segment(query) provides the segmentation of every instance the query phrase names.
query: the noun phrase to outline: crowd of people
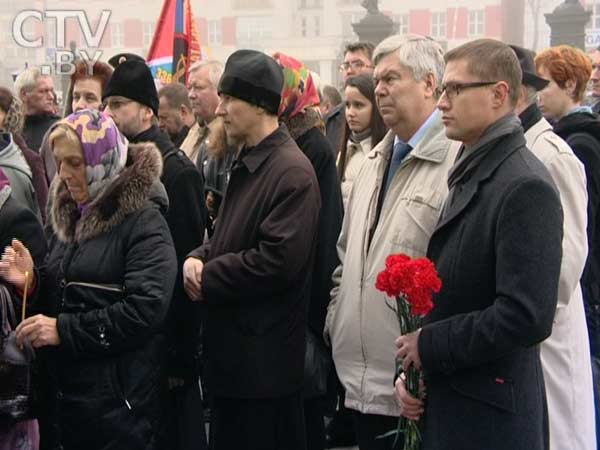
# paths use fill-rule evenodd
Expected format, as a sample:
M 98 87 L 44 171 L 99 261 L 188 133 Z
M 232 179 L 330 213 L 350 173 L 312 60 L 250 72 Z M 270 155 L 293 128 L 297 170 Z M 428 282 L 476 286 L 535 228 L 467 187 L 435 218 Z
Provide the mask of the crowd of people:
M 0 292 L 20 311 L 27 297 L 27 316 L 12 323 L 18 345 L 36 349 L 28 416 L 17 421 L 0 414 L 0 449 L 41 450 L 122 449 L 315 450 L 354 444 L 361 450 L 402 450 L 403 439 L 390 434 L 401 416 L 419 422 L 423 450 L 591 450 L 597 448 L 600 353 L 600 125 L 600 49 L 590 55 L 564 44 L 538 53 L 490 39 L 478 39 L 446 52 L 433 38 L 416 35 L 396 35 L 376 45 L 360 41 L 345 47 L 341 89 L 326 85 L 300 61 L 287 54 L 237 50 L 226 61 L 202 60 L 190 66 L 186 83 L 158 87 L 142 57 L 121 53 L 107 63 L 79 61 L 72 76 L 63 115 L 58 116 L 52 79 L 35 67 L 24 70 L 11 88 L 0 86 Z M 389 254 L 431 258 L 444 284 L 421 328 L 404 336 L 375 281 Z M 414 398 L 396 372 L 396 364 L 421 371 L 422 394 Z M 9 384 L 0 386 L 0 399 L 11 397 Z

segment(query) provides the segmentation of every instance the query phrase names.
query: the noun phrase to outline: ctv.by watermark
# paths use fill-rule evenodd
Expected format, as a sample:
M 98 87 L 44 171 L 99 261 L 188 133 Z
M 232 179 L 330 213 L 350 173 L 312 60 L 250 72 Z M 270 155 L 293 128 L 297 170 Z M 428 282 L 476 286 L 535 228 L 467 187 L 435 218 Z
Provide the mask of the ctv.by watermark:
M 91 25 L 85 11 L 79 10 L 48 10 L 42 11 L 30 9 L 19 12 L 13 20 L 12 33 L 15 42 L 20 46 L 28 48 L 56 48 L 55 57 L 52 63 L 40 66 L 40 70 L 46 75 L 70 75 L 75 71 L 74 59 L 79 58 L 85 62 L 91 75 L 94 63 L 98 61 L 102 55 L 102 50 L 95 50 L 93 55 L 86 50 L 78 50 L 74 51 L 66 48 L 65 40 L 66 34 L 66 20 L 70 18 L 77 19 L 78 24 L 87 48 L 98 48 L 110 19 L 111 11 L 102 9 L 95 31 Z M 28 39 L 22 29 L 27 21 L 37 21 L 43 24 L 47 21 L 55 21 L 55 42 L 45 42 L 44 36 L 38 36 L 34 39 Z

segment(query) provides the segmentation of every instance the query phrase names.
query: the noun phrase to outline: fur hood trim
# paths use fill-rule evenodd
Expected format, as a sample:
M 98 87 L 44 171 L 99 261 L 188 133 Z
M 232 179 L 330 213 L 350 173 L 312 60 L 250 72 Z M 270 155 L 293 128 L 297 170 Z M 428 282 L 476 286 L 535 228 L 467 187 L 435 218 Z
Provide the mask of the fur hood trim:
M 310 108 L 302 112 L 291 118 L 282 118 L 281 120 L 286 126 L 292 138 L 296 140 L 302 136 L 312 128 L 317 127 L 320 131 L 324 133 L 324 128 L 323 121 L 320 114 L 316 108 Z
M 81 218 L 78 206 L 59 177 L 55 177 L 50 189 L 50 219 L 51 225 L 59 240 L 68 243 L 85 241 L 107 232 L 123 222 L 128 215 L 142 208 L 151 196 L 153 184 L 159 181 L 163 167 L 162 157 L 156 145 L 152 143 L 147 142 L 136 144 L 129 144 L 126 166 L 111 183 L 107 185 L 89 205 L 88 209 Z

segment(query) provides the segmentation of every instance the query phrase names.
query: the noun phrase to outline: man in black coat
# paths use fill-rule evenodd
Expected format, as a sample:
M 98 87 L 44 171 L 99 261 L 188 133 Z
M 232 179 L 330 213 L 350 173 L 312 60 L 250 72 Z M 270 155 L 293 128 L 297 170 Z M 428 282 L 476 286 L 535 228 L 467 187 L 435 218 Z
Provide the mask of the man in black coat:
M 411 419 L 419 419 L 424 407 L 423 450 L 501 450 L 543 450 L 549 447 L 546 399 L 538 344 L 550 335 L 557 302 L 559 273 L 561 264 L 563 217 L 559 196 L 544 165 L 526 148 L 522 128 L 514 110 L 520 91 L 522 73 L 516 56 L 510 47 L 498 41 L 482 39 L 464 45 L 447 53 L 442 96 L 438 104 L 448 137 L 464 143 L 449 176 L 449 196 L 428 248 L 428 256 L 436 264 L 443 286 L 422 328 L 397 339 L 398 352 L 405 370 L 411 363 L 423 371 L 427 396 L 424 401 L 407 396 L 402 377 L 396 381 L 396 392 L 403 415 Z
M 172 83 L 164 86 L 158 91 L 159 101 L 159 113 L 158 117 L 161 130 L 167 133 L 176 148 L 180 148 L 188 135 L 190 130 L 196 123 L 196 119 L 192 111 L 187 88 L 183 85 L 179 83 Z
M 232 167 L 231 176 L 211 242 L 192 252 L 184 267 L 184 283 L 190 296 L 206 303 L 206 326 L 204 334 L 208 379 L 212 395 L 211 446 L 214 450 L 244 449 L 249 450 L 305 450 L 305 441 L 302 396 L 306 322 L 320 205 L 319 185 L 310 162 L 293 141 L 284 125 L 279 126 L 277 116 L 283 83 L 283 73 L 276 61 L 261 52 L 241 49 L 230 56 L 219 84 L 220 101 L 216 113 L 223 118 L 227 135 L 244 145 Z
M 159 149 L 163 158 L 163 172 L 161 178 L 169 199 L 167 222 L 172 235 L 178 262 L 178 273 L 167 321 L 167 333 L 169 344 L 168 378 L 171 409 L 167 415 L 169 419 L 169 438 L 172 448 L 184 449 L 183 441 L 195 446 L 204 439 L 203 426 L 188 422 L 187 415 L 201 423 L 202 411 L 198 382 L 199 370 L 198 351 L 201 323 L 201 306 L 188 298 L 183 288 L 182 267 L 186 254 L 203 243 L 207 215 L 204 197 L 203 179 L 200 173 L 182 151 L 175 147 L 167 135 L 161 131 L 156 124 L 158 114 L 159 100 L 151 73 L 145 64 L 136 60 L 127 60 L 117 66 L 103 94 L 103 101 L 106 105 L 105 112 L 111 116 L 121 131 L 132 143 L 153 142 Z M 187 402 L 190 407 L 183 406 L 181 402 Z M 192 397 L 195 401 L 188 402 Z

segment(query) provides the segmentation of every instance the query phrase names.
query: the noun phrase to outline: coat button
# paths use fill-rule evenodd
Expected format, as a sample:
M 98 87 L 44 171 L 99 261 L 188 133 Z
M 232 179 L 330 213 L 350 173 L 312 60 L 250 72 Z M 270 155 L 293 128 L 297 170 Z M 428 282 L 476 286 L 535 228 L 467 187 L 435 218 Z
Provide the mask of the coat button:
M 60 391 L 58 391 L 56 395 L 57 400 L 62 400 L 63 396 L 63 393 Z
M 63 288 L 63 290 L 66 286 L 66 281 L 64 278 L 60 280 L 59 284 L 60 288 Z

